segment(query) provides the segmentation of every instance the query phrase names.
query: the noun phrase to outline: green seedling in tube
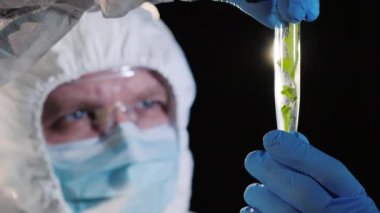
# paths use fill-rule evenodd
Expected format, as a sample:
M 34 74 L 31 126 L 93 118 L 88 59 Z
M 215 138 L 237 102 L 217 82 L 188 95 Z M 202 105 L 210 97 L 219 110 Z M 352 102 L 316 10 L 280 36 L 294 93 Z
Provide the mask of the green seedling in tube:
M 287 26 L 277 27 L 275 28 L 274 51 L 275 82 L 275 98 L 276 110 L 277 128 L 286 131 L 297 131 L 300 97 L 300 25 L 299 23 L 297 24 L 290 24 Z

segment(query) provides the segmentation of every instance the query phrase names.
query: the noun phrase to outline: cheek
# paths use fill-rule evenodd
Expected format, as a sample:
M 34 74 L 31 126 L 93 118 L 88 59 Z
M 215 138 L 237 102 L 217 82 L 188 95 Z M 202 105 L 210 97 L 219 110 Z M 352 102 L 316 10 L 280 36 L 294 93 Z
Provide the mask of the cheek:
M 65 127 L 67 128 L 61 127 L 59 128 L 50 126 L 48 127 L 44 127 L 43 130 L 44 135 L 46 143 L 51 144 L 57 144 L 76 141 L 76 140 L 80 140 L 89 138 L 96 137 L 98 136 L 98 132 L 97 132 L 90 126 L 82 124 L 83 125 L 77 125 L 70 127 Z
M 164 124 L 168 124 L 169 122 L 169 118 L 168 114 L 161 109 L 158 109 L 154 110 L 148 111 L 138 115 L 139 116 L 137 120 L 137 126 L 143 129 L 149 128 Z

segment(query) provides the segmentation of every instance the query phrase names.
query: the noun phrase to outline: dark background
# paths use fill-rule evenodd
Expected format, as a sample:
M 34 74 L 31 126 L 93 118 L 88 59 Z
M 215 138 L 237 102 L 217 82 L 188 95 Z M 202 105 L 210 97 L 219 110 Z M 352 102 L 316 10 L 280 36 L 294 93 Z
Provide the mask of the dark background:
M 227 4 L 207 1 L 201 1 L 193 3 L 178 2 L 158 5 L 162 18 L 172 30 L 187 56 L 196 80 L 198 91 L 197 98 L 192 110 L 191 122 L 189 126 L 191 145 L 195 160 L 195 168 L 193 186 L 192 209 L 199 212 L 237 212 L 244 206 L 243 193 L 246 186 L 255 181 L 245 170 L 243 166 L 244 157 L 251 151 L 262 148 L 262 136 L 268 131 L 276 128 L 273 89 L 273 65 L 269 56 L 273 38 L 273 31 L 263 26 L 237 9 Z M 379 70 L 379 37 L 375 31 L 379 26 L 378 12 L 371 1 L 327 1 L 321 3 L 321 15 L 315 22 L 302 24 L 301 98 L 299 130 L 307 136 L 312 144 L 340 160 L 351 170 L 364 186 L 371 197 L 380 205 L 380 178 L 379 171 L 380 153 L 378 149 L 380 126 L 376 121 L 380 121 L 378 100 Z

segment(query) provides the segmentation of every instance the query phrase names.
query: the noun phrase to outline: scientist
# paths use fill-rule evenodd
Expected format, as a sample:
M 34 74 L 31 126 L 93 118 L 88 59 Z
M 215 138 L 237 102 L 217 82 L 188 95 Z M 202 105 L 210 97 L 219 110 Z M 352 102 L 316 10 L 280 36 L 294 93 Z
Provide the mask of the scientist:
M 111 21 L 104 22 L 92 15 L 84 15 L 84 21 L 100 21 L 105 30 L 100 30 L 92 24 L 80 24 L 47 54 L 44 59 L 27 74 L 1 88 L 0 95 L 0 118 L 1 151 L 0 206 L 6 212 L 64 212 L 68 210 L 67 203 L 73 211 L 109 211 L 112 206 L 116 211 L 149 212 L 187 212 L 189 199 L 192 161 L 188 148 L 186 127 L 189 109 L 194 96 L 194 85 L 183 55 L 175 43 L 164 47 L 165 41 L 174 41 L 171 35 L 151 35 L 149 20 L 166 30 L 159 21 L 154 21 L 151 15 L 143 15 L 139 19 L 132 11 L 124 20 L 130 20 L 121 25 Z M 248 155 L 245 164 L 249 173 L 262 183 L 248 186 L 244 196 L 250 207 L 243 208 L 241 212 L 378 212 L 374 202 L 368 197 L 360 184 L 340 162 L 314 148 L 302 134 L 271 131 L 264 138 L 265 151 L 257 151 Z M 268 27 L 286 22 L 311 21 L 319 15 L 319 2 L 315 0 L 289 0 L 279 1 L 266 0 L 255 3 L 244 1 L 236 1 L 240 8 Z M 148 166 L 138 153 L 154 152 L 173 176 L 163 177 L 157 182 L 147 180 L 152 176 L 141 175 L 140 166 Z M 129 85 L 136 77 L 142 81 L 155 84 L 161 98 L 146 97 L 129 99 L 121 91 L 131 92 Z M 165 160 L 158 149 L 151 148 L 148 143 L 139 147 L 135 141 L 153 141 L 151 137 L 145 137 L 144 133 L 157 130 L 168 133 L 161 135 L 168 144 L 179 147 L 176 154 L 175 148 L 166 150 L 170 157 Z M 99 87 L 94 88 L 97 92 L 88 92 L 85 99 L 76 99 L 77 106 L 65 105 L 65 99 L 70 100 L 81 97 L 80 93 L 74 94 L 75 87 L 90 89 L 93 81 L 99 82 Z M 142 111 L 150 111 L 154 107 L 162 118 L 147 125 L 141 123 Z M 148 185 L 165 195 L 158 198 L 145 193 Z M 64 132 L 71 132 L 78 128 L 78 134 L 68 137 Z M 92 104 L 106 96 L 110 98 L 100 103 Z M 100 85 L 112 85 L 110 90 L 103 89 Z M 93 173 L 84 173 L 83 164 L 85 168 L 90 168 Z M 141 185 L 130 184 L 141 178 Z M 125 30 L 119 35 L 115 35 L 116 29 Z M 48 111 L 50 107 L 55 108 L 57 114 Z M 104 159 L 109 159 L 113 162 L 107 166 Z M 68 170 L 74 164 L 78 166 L 73 171 Z M 176 190 L 166 194 L 175 184 Z M 99 189 L 107 192 L 99 197 Z M 137 95 L 140 91 L 132 91 L 131 96 Z M 67 94 L 64 100 L 56 96 Z M 90 150 L 87 154 L 83 155 L 83 150 Z M 125 155 L 129 151 L 138 154 Z M 94 183 L 100 187 L 88 187 Z M 141 205 L 145 200 L 149 205 Z
M 103 18 L 100 12 L 86 13 L 75 27 L 61 40 L 28 72 L 0 89 L 0 101 L 2 105 L 0 110 L 1 160 L 2 168 L 0 178 L 0 208 L 6 212 L 58 213 L 63 212 L 99 212 L 164 213 L 162 212 L 184 213 L 189 211 L 193 162 L 189 148 L 187 128 L 189 113 L 195 94 L 195 87 L 191 72 L 182 51 L 169 30 L 159 18 L 154 6 L 150 4 L 134 10 L 121 18 L 108 20 Z

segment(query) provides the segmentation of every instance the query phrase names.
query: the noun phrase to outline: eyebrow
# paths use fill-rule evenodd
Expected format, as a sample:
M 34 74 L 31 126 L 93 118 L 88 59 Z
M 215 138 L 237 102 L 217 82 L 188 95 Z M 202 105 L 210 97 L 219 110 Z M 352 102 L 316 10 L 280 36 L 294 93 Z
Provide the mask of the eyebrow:
M 42 121 L 44 124 L 45 122 L 49 123 L 62 116 L 66 114 L 71 112 L 69 111 L 81 108 L 88 108 L 93 107 L 100 106 L 99 100 L 88 95 L 79 87 L 73 88 L 62 88 L 66 92 L 64 96 L 62 96 L 62 90 L 58 87 L 58 91 L 54 90 L 50 93 L 45 101 L 43 110 Z M 72 95 L 77 88 L 80 91 L 76 91 L 75 95 Z
M 63 116 L 75 110 L 90 108 L 95 108 L 100 106 L 94 98 L 90 99 L 89 100 L 87 96 L 83 96 L 85 97 L 80 98 L 80 101 L 75 101 L 75 99 L 72 99 L 68 100 L 65 98 L 55 98 L 52 100 L 45 103 L 43 111 L 42 120 L 43 123 L 50 124 Z
M 163 85 L 159 85 L 161 84 L 157 83 L 153 85 L 145 86 L 142 90 L 138 91 L 137 90 L 136 99 L 155 97 L 163 98 L 163 99 L 159 101 L 169 101 L 169 94 L 168 89 Z M 163 94 L 162 92 L 163 90 Z
M 75 88 L 80 90 L 81 94 L 76 93 L 75 95 L 70 95 L 73 94 L 69 92 L 64 96 L 59 97 L 58 94 L 54 94 L 55 91 L 53 91 L 52 96 L 48 96 L 44 105 L 42 121 L 44 123 L 49 124 L 53 122 L 57 119 L 72 111 L 80 109 L 91 109 L 98 108 L 104 106 L 104 102 L 91 95 L 86 95 L 87 93 L 80 89 L 80 87 Z M 128 99 L 134 102 L 142 99 L 151 98 L 156 98 L 168 105 L 170 101 L 170 94 L 166 86 L 158 82 L 152 85 L 146 85 L 132 92 L 134 96 L 133 99 Z M 72 90 L 76 90 L 73 87 Z

